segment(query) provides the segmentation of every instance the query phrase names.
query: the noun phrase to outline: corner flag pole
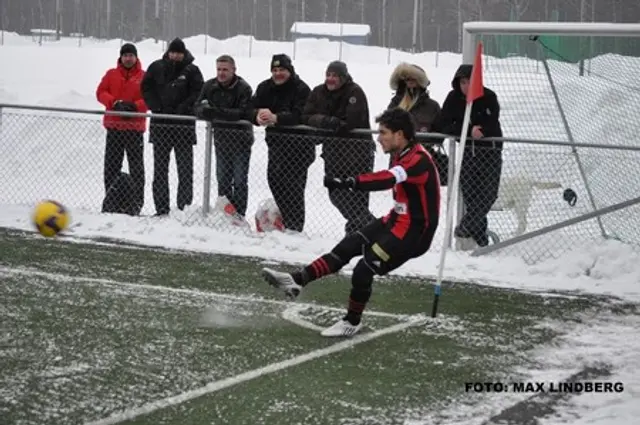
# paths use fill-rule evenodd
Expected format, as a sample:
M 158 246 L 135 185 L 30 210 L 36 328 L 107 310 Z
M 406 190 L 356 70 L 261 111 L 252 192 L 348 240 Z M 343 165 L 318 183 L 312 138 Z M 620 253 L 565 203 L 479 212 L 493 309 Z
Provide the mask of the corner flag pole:
M 481 42 L 477 46 L 469 88 L 466 97 L 466 106 L 460 141 L 459 155 L 456 156 L 456 166 L 454 172 L 454 177 L 448 202 L 446 214 L 445 236 L 441 252 L 437 278 L 434 290 L 434 298 L 431 317 L 436 317 L 444 270 L 447 247 L 447 236 L 452 234 L 454 202 L 458 198 L 459 192 L 459 184 L 462 161 L 464 154 L 468 130 L 470 123 L 470 118 L 473 102 L 484 95 L 484 88 L 482 66 L 482 56 L 483 46 Z

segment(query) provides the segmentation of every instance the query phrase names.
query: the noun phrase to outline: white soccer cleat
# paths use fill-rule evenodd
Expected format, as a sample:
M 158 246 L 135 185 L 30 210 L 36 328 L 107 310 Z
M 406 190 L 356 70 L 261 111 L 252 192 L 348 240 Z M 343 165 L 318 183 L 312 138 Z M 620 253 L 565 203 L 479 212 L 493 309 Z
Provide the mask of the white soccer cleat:
M 284 292 L 289 299 L 294 299 L 302 292 L 302 287 L 295 282 L 291 274 L 277 271 L 265 267 L 262 271 L 262 275 L 270 285 Z
M 321 331 L 321 335 L 327 337 L 350 337 L 354 335 L 361 330 L 362 326 L 362 322 L 355 326 L 345 319 L 341 319 L 332 326 Z

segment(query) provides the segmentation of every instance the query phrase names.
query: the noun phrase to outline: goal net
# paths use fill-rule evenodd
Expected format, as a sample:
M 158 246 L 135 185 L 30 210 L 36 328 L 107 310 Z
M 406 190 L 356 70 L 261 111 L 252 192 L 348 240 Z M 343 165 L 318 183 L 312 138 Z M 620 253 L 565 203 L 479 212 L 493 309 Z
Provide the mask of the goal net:
M 491 30 L 466 35 L 465 42 L 474 44 L 464 50 L 472 51 L 480 40 L 484 48 L 484 84 L 496 92 L 501 105 L 500 118 L 504 136 L 515 140 L 504 144 L 500 191 L 498 200 L 489 214 L 489 228 L 499 243 L 479 251 L 516 254 L 531 262 L 559 256 L 572 249 L 590 247 L 604 240 L 614 239 L 640 248 L 640 204 L 634 202 L 640 195 L 640 106 L 640 25 L 634 30 L 612 37 L 616 25 L 611 23 L 606 36 L 599 33 L 574 35 L 555 31 L 551 26 L 547 32 L 515 25 L 513 33 L 493 34 Z M 564 143 L 550 144 L 517 143 L 519 138 Z M 617 210 L 610 212 L 601 210 L 612 206 Z M 620 146 L 634 148 L 629 150 L 613 149 Z

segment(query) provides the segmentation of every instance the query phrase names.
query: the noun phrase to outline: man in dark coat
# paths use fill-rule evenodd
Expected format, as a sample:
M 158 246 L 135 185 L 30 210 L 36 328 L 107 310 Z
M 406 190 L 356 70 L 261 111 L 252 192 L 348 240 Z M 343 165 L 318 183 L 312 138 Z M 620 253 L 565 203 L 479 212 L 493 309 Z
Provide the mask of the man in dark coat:
M 460 188 L 462 192 L 465 212 L 454 233 L 457 238 L 473 238 L 479 246 L 485 246 L 489 243 L 487 231 L 487 216 L 498 195 L 502 166 L 502 142 L 493 142 L 477 140 L 486 137 L 503 137 L 500 121 L 500 105 L 495 92 L 485 87 L 483 96 L 475 100 L 471 113 L 466 145 L 463 157 L 460 179 Z M 441 114 L 435 126 L 434 131 L 457 136 L 461 135 L 466 105 L 466 94 L 468 90 L 472 73 L 472 65 L 461 65 L 456 72 L 452 81 L 452 88 L 443 104 Z
M 302 232 L 305 224 L 305 192 L 309 168 L 315 159 L 315 144 L 313 139 L 299 130 L 282 127 L 300 125 L 304 106 L 310 93 L 310 88 L 296 73 L 290 58 L 284 54 L 277 54 L 272 57 L 270 67 L 272 76 L 258 85 L 252 100 L 253 111 L 250 117 L 254 124 L 266 127 L 266 142 L 268 149 L 267 179 L 271 192 L 281 214 L 284 229 L 295 232 Z
M 251 151 L 254 140 L 253 129 L 250 124 L 234 123 L 234 121 L 246 120 L 252 95 L 252 88 L 244 79 L 236 74 L 235 60 L 230 55 L 221 55 L 216 62 L 216 78 L 211 79 L 206 82 L 195 106 L 197 116 L 201 119 L 213 121 L 213 130 L 217 179 L 218 187 L 219 206 L 226 213 L 233 216 L 238 213 L 243 219 L 246 214 L 248 197 L 248 179 Z
M 162 58 L 151 63 L 142 82 L 142 89 L 145 102 L 153 114 L 194 115 L 194 105 L 203 86 L 203 77 L 199 67 L 194 64 L 195 57 L 189 52 L 181 39 L 177 38 L 170 43 L 167 51 Z M 150 126 L 150 141 L 154 147 L 154 165 L 153 194 L 157 215 L 167 215 L 170 210 L 169 185 L 168 181 L 170 154 L 174 149 L 179 180 L 177 198 L 177 205 L 180 210 L 193 202 L 193 147 L 197 142 L 194 121 L 152 118 Z
M 322 154 L 325 164 L 325 174 L 334 177 L 341 177 L 372 172 L 374 163 L 375 145 L 370 134 L 360 135 L 348 134 L 351 129 L 371 129 L 367 97 L 361 87 L 353 81 L 344 62 L 334 61 L 327 66 L 325 81 L 313 89 L 305 106 L 303 116 L 303 124 L 328 131 L 327 136 L 322 138 Z M 329 192 L 330 200 L 346 220 L 345 233 L 349 234 L 360 229 L 375 219 L 369 209 L 369 193 L 331 188 Z

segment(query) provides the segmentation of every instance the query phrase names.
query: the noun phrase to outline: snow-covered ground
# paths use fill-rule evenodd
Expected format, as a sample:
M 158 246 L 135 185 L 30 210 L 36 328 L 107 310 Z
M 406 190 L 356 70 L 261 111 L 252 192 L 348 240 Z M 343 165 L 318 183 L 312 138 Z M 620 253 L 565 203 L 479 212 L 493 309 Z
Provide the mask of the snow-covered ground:
M 321 185 L 323 163 L 319 157 L 311 168 L 306 196 L 308 213 L 306 236 L 268 234 L 264 236 L 244 235 L 201 215 L 204 154 L 203 126 L 196 151 L 195 204 L 187 211 L 174 213 L 167 219 L 124 217 L 98 214 L 102 197 L 102 170 L 104 135 L 99 116 L 80 114 L 40 113 L 4 109 L 0 129 L 0 226 L 31 229 L 29 211 L 39 199 L 53 198 L 67 205 L 72 211 L 75 235 L 82 237 L 112 237 L 148 245 L 211 252 L 254 256 L 274 261 L 307 262 L 331 248 L 340 237 L 343 224 Z M 599 228 L 593 220 L 508 249 L 506 254 L 474 258 L 461 251 L 448 254 L 444 278 L 534 290 L 572 290 L 616 295 L 634 301 L 640 300 L 640 256 L 628 245 L 615 241 L 599 242 Z M 101 109 L 95 98 L 95 89 L 105 70 L 115 65 L 121 41 L 82 40 L 65 40 L 37 45 L 29 39 L 6 33 L 0 52 L 0 102 L 76 108 Z M 613 79 L 636 85 L 639 60 L 605 56 L 590 63 L 594 75 L 586 82 L 567 77 L 558 88 L 561 96 L 573 95 L 568 120 L 587 125 L 577 126 L 575 137 L 585 142 L 616 143 L 638 139 L 640 121 L 619 112 L 638 110 L 638 99 L 605 78 L 613 60 L 620 64 Z M 569 140 L 541 66 L 525 59 L 491 60 L 484 82 L 497 90 L 503 109 L 501 117 L 505 134 L 529 138 Z M 270 55 L 283 52 L 295 56 L 295 69 L 311 87 L 322 82 L 327 63 L 340 55 L 338 44 L 320 40 L 303 40 L 295 43 L 258 41 L 242 36 L 220 41 L 202 36 L 185 39 L 207 79 L 215 75 L 215 58 L 224 52 L 235 56 L 239 74 L 254 87 L 269 75 Z M 529 147 L 509 147 L 505 152 L 504 174 L 556 181 L 577 191 L 581 202 L 571 209 L 561 198 L 563 189 L 534 192 L 529 231 L 591 211 L 585 187 L 569 148 Z M 411 61 L 425 68 L 432 83 L 429 89 L 432 97 L 441 103 L 449 90 L 451 78 L 461 61 L 460 55 L 439 53 L 437 63 L 435 53 L 412 54 L 376 47 L 342 45 L 341 53 L 355 81 L 361 84 L 368 96 L 372 119 L 386 107 L 392 95 L 388 82 L 393 68 L 399 61 Z M 638 334 L 638 322 L 604 324 L 597 329 L 582 329 L 567 338 L 567 348 L 558 355 L 573 352 L 578 341 L 585 342 L 584 360 L 608 358 L 623 362 L 634 349 L 633 336 Z M 606 160 L 592 152 L 585 152 L 591 183 L 599 207 L 635 197 L 610 182 L 620 181 L 620 169 L 634 170 L 638 162 L 634 153 L 608 154 Z M 623 404 L 640 390 L 636 363 L 624 362 L 616 371 L 628 385 L 618 400 L 598 398 L 603 407 L 589 401 L 587 406 L 573 406 L 584 413 L 580 423 L 564 417 L 562 423 L 631 424 L 638 410 Z M 251 165 L 249 213 L 254 212 L 260 201 L 270 197 L 266 179 L 266 148 L 258 128 Z M 436 275 L 442 241 L 443 221 L 432 251 L 400 268 L 394 273 L 430 277 Z M 610 216 L 603 223 L 614 233 L 625 229 L 638 241 L 638 209 Z M 161 56 L 165 46 L 149 40 L 137 44 L 143 67 Z M 566 253 L 561 259 L 547 259 L 530 266 L 521 254 L 547 250 L 547 243 Z M 510 213 L 493 213 L 492 224 L 506 239 L 516 226 Z M 153 164 L 150 145 L 145 148 L 147 177 L 145 213 L 154 213 L 151 188 Z M 390 207 L 390 193 L 372 195 L 371 209 L 379 215 Z M 584 116 L 598 105 L 604 105 L 598 119 L 584 121 Z M 378 151 L 376 168 L 384 168 L 388 158 Z M 176 174 L 172 163 L 172 198 L 175 198 Z M 606 417 L 618 418 L 606 423 Z

